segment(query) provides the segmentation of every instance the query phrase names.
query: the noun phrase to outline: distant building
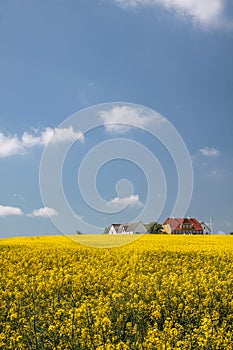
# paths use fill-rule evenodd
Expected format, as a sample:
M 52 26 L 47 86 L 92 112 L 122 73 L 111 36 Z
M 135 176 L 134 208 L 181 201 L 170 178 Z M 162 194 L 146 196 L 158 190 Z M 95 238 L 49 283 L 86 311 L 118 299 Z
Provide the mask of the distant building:
M 188 217 L 189 218 L 176 218 L 172 217 L 174 218 L 167 218 L 163 224 L 163 228 L 166 233 L 171 234 L 207 234 L 207 230 L 209 235 L 210 232 L 207 229 L 207 225 L 203 225 L 206 227 L 204 228 L 203 229 L 202 223 L 200 223 L 197 219 Z
M 202 221 L 201 224 L 201 225 L 203 229 L 203 234 L 211 234 L 211 230 L 206 223 Z
M 142 233 L 143 234 L 147 232 L 147 230 L 144 224 L 140 221 L 136 222 L 134 222 L 122 224 L 112 224 L 109 231 L 109 234 L 138 234 Z

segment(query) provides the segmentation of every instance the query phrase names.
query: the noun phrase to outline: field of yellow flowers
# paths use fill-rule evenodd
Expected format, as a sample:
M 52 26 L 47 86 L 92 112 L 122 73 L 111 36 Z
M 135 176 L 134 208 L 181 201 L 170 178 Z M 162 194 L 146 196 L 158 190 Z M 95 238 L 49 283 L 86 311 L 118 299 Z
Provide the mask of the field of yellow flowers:
M 113 248 L 96 248 L 79 244 L 64 236 L 0 239 L 0 350 L 32 349 L 83 350 L 93 349 L 100 350 L 180 349 L 233 350 L 233 236 L 182 236 L 144 235 L 132 243 Z M 110 243 L 119 238 L 101 235 L 99 241 Z M 91 236 L 82 236 L 91 241 Z

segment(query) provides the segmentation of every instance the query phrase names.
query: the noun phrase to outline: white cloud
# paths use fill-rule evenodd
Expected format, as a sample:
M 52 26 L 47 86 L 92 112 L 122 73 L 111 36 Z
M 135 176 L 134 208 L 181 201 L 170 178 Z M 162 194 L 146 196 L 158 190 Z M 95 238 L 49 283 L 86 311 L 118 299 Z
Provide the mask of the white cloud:
M 38 130 L 34 130 L 34 133 L 24 132 L 21 138 L 16 135 L 11 136 L 7 136 L 0 132 L 0 158 L 6 157 L 19 154 L 25 154 L 27 150 L 36 146 L 45 146 L 50 142 L 53 144 L 70 141 L 74 141 L 78 140 L 82 142 L 84 141 L 84 135 L 79 131 L 75 131 L 72 126 L 67 128 L 55 128 L 53 129 L 49 127 L 45 128 L 43 131 L 39 132 Z
M 0 158 L 10 156 L 16 154 L 20 154 L 24 153 L 24 148 L 21 141 L 20 141 L 16 135 L 12 136 L 6 136 L 2 133 L 0 131 Z
M 45 207 L 37 209 L 36 209 L 31 212 L 33 213 L 28 214 L 28 216 L 33 217 L 43 217 L 45 218 L 49 216 L 56 216 L 58 215 L 57 211 L 53 208 Z
M 115 106 L 109 111 L 104 110 L 99 112 L 100 117 L 105 126 L 106 131 L 111 132 L 123 133 L 126 132 L 133 126 L 141 128 L 153 122 L 160 122 L 163 120 L 161 116 L 149 113 L 145 113 L 145 111 L 139 107 L 138 108 L 122 105 L 124 106 Z
M 190 18 L 193 22 L 198 23 L 204 26 L 209 26 L 222 25 L 226 26 L 229 21 L 226 17 L 225 11 L 226 13 L 227 2 L 230 2 L 230 0 L 115 0 L 115 3 L 123 8 L 130 7 L 151 6 L 149 7 L 157 6 L 161 6 L 167 10 L 171 10 L 182 16 Z
M 124 198 L 117 197 L 113 198 L 109 203 L 109 205 L 114 206 L 126 206 L 128 205 L 134 207 L 142 207 L 143 205 L 143 204 L 140 200 L 138 195 L 132 195 L 129 197 L 122 197 Z
M 49 141 L 50 142 L 54 144 L 62 142 L 73 141 L 79 140 L 79 141 L 83 142 L 84 140 L 84 135 L 79 131 L 74 131 L 73 127 L 72 126 L 68 128 L 54 128 L 56 129 L 46 128 L 45 130 L 41 135 L 41 140 L 42 144 L 46 145 Z
M 211 147 L 205 147 L 199 150 L 202 155 L 206 157 L 215 157 L 219 156 L 220 152 L 215 148 Z
M 22 148 L 27 149 L 25 148 L 30 148 L 35 146 L 43 144 L 41 142 L 41 137 L 30 134 L 26 132 L 25 131 L 20 141 L 19 139 L 19 142 L 21 142 Z
M 23 215 L 23 213 L 21 209 L 17 207 L 5 206 L 0 205 L 0 217 L 4 217 L 8 216 L 17 215 L 15 216 Z
M 220 231 L 217 232 L 217 234 L 226 234 L 226 233 L 220 230 Z

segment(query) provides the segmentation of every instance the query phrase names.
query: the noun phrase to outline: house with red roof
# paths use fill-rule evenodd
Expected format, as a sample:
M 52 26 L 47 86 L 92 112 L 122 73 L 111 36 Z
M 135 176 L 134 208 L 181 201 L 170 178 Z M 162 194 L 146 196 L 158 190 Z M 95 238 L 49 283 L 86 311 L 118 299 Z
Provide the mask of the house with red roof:
M 171 234 L 204 234 L 204 232 L 202 224 L 197 219 L 188 217 L 189 218 L 177 218 L 171 217 L 173 218 L 167 218 L 163 224 L 164 230 L 166 233 Z

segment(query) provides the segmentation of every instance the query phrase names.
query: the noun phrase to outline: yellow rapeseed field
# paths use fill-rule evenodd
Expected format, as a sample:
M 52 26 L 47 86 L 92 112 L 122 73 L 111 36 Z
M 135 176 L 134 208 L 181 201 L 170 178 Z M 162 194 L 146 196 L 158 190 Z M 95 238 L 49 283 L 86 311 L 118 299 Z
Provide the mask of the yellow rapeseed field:
M 180 349 L 233 350 L 233 236 L 182 236 L 144 235 L 133 243 L 113 248 L 98 248 L 81 245 L 64 236 L 4 239 L 0 240 L 0 350 L 32 349 L 83 350 L 93 349 L 100 350 Z M 98 241 L 110 246 L 112 241 L 119 239 L 123 242 L 129 238 L 100 235 Z M 89 242 L 93 236 L 82 235 L 83 242 Z

